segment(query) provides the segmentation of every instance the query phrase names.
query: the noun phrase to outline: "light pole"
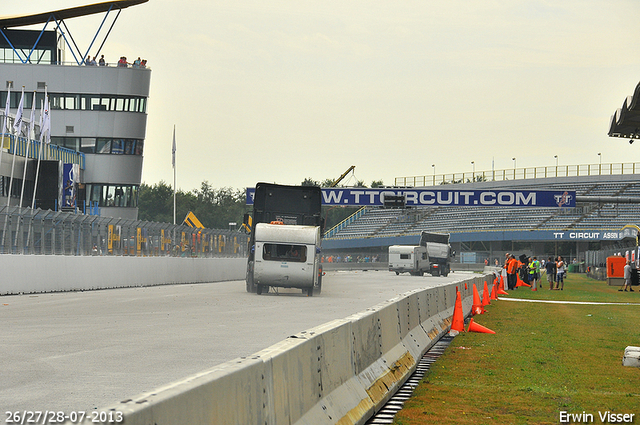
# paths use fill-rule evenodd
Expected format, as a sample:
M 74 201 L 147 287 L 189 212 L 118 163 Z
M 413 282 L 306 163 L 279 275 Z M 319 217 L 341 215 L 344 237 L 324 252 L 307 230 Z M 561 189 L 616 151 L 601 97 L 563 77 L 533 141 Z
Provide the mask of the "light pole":
M 599 157 L 599 176 L 601 173 L 602 159 L 601 152 L 598 152 L 597 154 Z
M 556 163 L 556 168 L 558 165 L 558 155 L 554 155 L 554 156 Z
M 516 158 L 514 157 L 512 158 L 514 165 L 514 171 L 516 168 Z
M 430 165 L 432 166 L 433 170 L 433 186 L 435 186 L 435 179 L 436 173 L 435 164 Z
M 473 170 L 472 173 L 472 181 L 475 182 L 475 161 L 471 161 L 472 167 L 473 167 L 472 170 Z

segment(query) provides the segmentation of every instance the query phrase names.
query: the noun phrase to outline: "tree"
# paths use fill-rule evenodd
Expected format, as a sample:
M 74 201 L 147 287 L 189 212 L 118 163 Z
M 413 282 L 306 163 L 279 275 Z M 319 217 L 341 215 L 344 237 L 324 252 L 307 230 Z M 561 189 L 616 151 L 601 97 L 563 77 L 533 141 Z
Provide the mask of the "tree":
M 171 223 L 173 222 L 173 190 L 166 182 L 162 181 L 152 186 L 141 184 L 139 192 L 138 207 L 138 218 L 141 220 Z
M 246 198 L 244 190 L 227 187 L 216 189 L 206 180 L 201 183 L 200 188 L 189 192 L 178 190 L 176 194 L 176 224 L 181 224 L 189 211 L 193 212 L 203 225 L 208 228 L 227 229 L 230 222 L 241 223 L 245 213 L 252 209 L 246 205 Z M 162 181 L 152 186 L 143 183 L 140 187 L 138 209 L 138 218 L 142 220 L 169 223 L 173 223 L 173 190 L 166 182 Z M 323 207 L 322 213 L 326 220 L 326 230 L 340 222 L 359 209 L 359 207 Z M 320 183 L 308 177 L 300 185 L 309 186 L 328 187 L 335 181 L 327 178 Z M 356 187 L 362 188 L 366 187 L 363 181 L 356 181 Z M 382 180 L 372 182 L 372 186 L 377 185 L 382 185 Z
M 315 186 L 320 187 L 320 183 L 319 182 L 314 180 L 312 178 L 306 177 L 301 184 L 301 186 Z

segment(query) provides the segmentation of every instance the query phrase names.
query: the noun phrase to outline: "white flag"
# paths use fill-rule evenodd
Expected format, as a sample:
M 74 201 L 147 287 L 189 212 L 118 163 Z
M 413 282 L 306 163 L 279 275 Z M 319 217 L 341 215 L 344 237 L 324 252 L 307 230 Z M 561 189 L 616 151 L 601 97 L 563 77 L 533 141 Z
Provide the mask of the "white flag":
M 47 136 L 46 143 L 50 145 L 51 139 L 51 126 L 50 103 L 50 99 L 47 99 L 46 113 L 46 117 L 45 117 L 47 122 L 45 126 L 47 129 Z
M 172 167 L 175 168 L 176 150 L 176 144 L 175 131 L 175 127 L 174 125 L 173 135 L 172 154 Z
M 22 130 L 23 120 L 23 116 L 24 94 L 24 87 L 23 85 L 22 93 L 15 119 L 13 127 L 16 134 L 17 135 L 19 136 Z
M 36 101 L 36 92 L 34 91 L 33 95 L 31 112 L 30 119 L 29 133 L 28 138 L 30 139 L 34 139 L 35 137 L 35 123 Z
M 41 106 L 39 119 L 38 126 L 40 130 L 41 135 L 44 124 L 44 102 L 45 101 L 41 100 Z
M 5 128 L 2 130 L 9 130 L 8 113 L 9 115 L 10 105 L 10 89 L 11 87 L 9 85 L 7 96 L 5 109 L 4 113 L 5 119 Z
M 50 125 L 49 102 L 48 95 L 45 95 L 44 108 L 44 109 L 42 113 L 41 138 L 41 142 L 42 141 L 44 137 L 46 132 L 50 129 Z

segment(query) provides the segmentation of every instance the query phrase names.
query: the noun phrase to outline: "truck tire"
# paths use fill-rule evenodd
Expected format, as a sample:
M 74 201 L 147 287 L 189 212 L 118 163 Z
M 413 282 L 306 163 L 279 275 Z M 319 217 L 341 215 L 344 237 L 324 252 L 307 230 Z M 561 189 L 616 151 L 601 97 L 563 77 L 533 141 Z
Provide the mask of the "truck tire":
M 247 265 L 246 280 L 246 291 L 250 293 L 255 293 L 257 289 L 255 283 L 254 285 L 253 276 L 253 262 L 249 261 Z
M 398 275 L 401 274 L 397 271 L 395 272 L 397 276 Z
M 261 295 L 263 290 L 263 285 L 258 284 L 257 286 L 256 284 L 256 293 L 257 295 Z
M 445 277 L 447 277 L 450 271 L 450 270 L 448 266 L 445 266 L 444 270 L 442 275 Z
M 313 295 L 314 290 L 314 286 L 312 286 L 306 289 L 307 295 L 308 297 L 312 297 Z M 303 291 L 304 293 L 304 290 Z

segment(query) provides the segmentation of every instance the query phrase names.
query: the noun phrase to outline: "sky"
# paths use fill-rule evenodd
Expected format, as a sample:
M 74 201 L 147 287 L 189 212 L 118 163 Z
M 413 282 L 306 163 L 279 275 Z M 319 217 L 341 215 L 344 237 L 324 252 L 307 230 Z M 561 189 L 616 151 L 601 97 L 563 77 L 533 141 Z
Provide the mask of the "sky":
M 295 185 L 307 178 L 319 181 L 338 178 L 351 164 L 357 167 L 344 183 L 381 181 L 391 186 L 398 177 L 506 169 L 525 167 L 555 166 L 564 165 L 640 162 L 640 145 L 607 136 L 611 117 L 640 82 L 640 55 L 638 51 L 640 4 L 635 0 L 480 0 L 418 1 L 286 0 L 224 2 L 212 0 L 153 0 L 123 10 L 101 53 L 113 63 L 121 56 L 146 58 L 152 71 L 143 167 L 143 183 L 174 182 L 171 161 L 172 131 L 176 128 L 178 190 L 198 189 L 204 180 L 214 187 L 245 188 L 261 181 Z M 11 15 L 40 12 L 88 4 L 90 0 L 33 0 L 6 3 L 0 14 Z M 65 21 L 83 51 L 87 49 L 103 15 Z

